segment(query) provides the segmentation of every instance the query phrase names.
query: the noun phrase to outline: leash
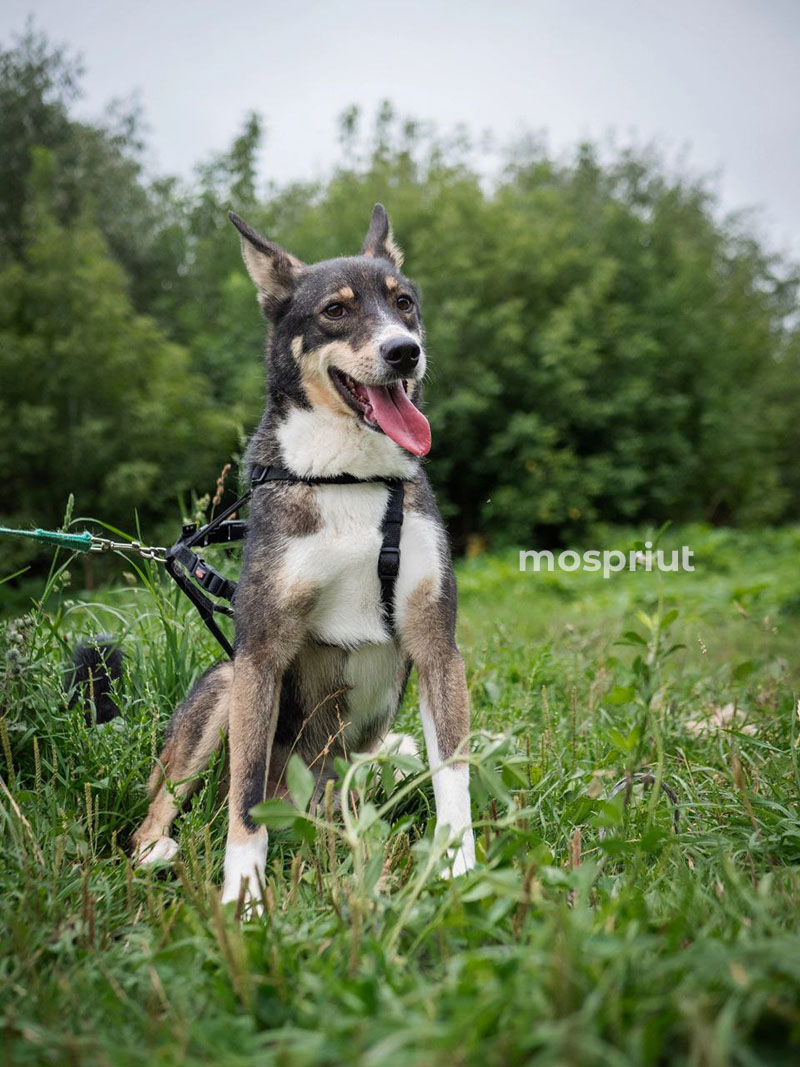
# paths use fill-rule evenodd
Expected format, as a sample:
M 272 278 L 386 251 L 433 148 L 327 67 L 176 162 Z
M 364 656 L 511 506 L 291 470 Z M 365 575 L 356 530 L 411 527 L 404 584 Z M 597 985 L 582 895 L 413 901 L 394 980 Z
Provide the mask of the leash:
M 349 474 L 314 477 L 301 477 L 284 468 L 254 465 L 251 474 L 250 489 L 206 524 L 193 523 L 185 524 L 177 541 L 169 548 L 142 545 L 139 541 L 118 542 L 87 532 L 75 533 L 39 529 L 23 530 L 0 526 L 0 534 L 19 536 L 82 552 L 122 552 L 164 563 L 166 571 L 196 608 L 203 622 L 229 657 L 233 658 L 233 648 L 216 621 L 216 614 L 233 616 L 232 608 L 213 599 L 233 602 L 237 587 L 236 581 L 228 579 L 193 550 L 214 544 L 227 544 L 244 540 L 247 530 L 247 520 L 229 518 L 248 503 L 254 490 L 271 481 L 314 486 L 322 485 L 385 484 L 389 490 L 388 503 L 381 523 L 382 540 L 377 563 L 383 617 L 390 635 L 395 636 L 394 605 L 396 580 L 399 572 L 404 496 L 404 484 L 401 479 L 388 477 L 359 478 Z
M 89 552 L 108 552 L 115 551 L 129 553 L 161 562 L 165 561 L 167 549 L 159 546 L 146 546 L 137 541 L 116 542 L 93 534 L 88 531 L 77 533 L 39 529 L 26 530 L 0 526 L 0 535 L 16 536 L 35 540 L 76 551 Z

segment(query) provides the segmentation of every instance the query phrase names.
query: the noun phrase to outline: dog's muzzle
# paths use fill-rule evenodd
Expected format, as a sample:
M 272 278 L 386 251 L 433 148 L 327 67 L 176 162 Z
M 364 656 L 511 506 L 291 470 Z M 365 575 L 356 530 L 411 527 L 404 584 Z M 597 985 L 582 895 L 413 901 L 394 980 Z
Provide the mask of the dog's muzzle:
M 403 378 L 413 376 L 419 362 L 421 353 L 420 347 L 412 338 L 400 336 L 400 337 L 391 338 L 380 345 L 380 355 L 387 365 Z

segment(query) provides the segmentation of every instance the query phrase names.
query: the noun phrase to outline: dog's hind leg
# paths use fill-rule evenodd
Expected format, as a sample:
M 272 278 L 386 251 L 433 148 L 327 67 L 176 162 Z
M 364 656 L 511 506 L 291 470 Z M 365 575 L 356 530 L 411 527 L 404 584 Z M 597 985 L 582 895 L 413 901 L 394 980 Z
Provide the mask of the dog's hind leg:
M 145 819 L 133 837 L 135 862 L 142 865 L 172 859 L 178 848 L 177 842 L 169 836 L 170 827 L 182 804 L 198 784 L 198 776 L 207 765 L 228 729 L 230 696 L 233 676 L 233 665 L 226 661 L 215 665 L 200 678 L 187 697 L 177 708 L 169 725 L 166 740 L 148 785 L 151 802 Z

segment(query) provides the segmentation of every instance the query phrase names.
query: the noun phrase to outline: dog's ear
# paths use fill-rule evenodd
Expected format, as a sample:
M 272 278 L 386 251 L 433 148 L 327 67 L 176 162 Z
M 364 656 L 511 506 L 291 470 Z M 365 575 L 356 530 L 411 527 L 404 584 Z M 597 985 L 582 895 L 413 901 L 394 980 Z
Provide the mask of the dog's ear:
M 240 234 L 242 255 L 246 268 L 258 291 L 258 300 L 264 314 L 269 318 L 273 318 L 280 307 L 291 295 L 297 283 L 306 269 L 306 265 L 276 244 L 266 239 L 231 211 L 228 216 Z
M 387 259 L 399 270 L 403 267 L 403 253 L 395 242 L 387 213 L 383 205 L 377 202 L 373 210 L 368 231 L 362 247 L 362 255 L 370 257 Z

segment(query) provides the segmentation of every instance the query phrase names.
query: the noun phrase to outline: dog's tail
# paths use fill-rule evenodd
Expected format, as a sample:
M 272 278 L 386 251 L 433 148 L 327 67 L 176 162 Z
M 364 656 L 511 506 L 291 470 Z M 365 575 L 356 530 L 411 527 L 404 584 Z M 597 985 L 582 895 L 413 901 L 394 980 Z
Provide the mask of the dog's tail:
M 120 710 L 113 698 L 114 685 L 120 681 L 122 674 L 123 654 L 111 635 L 101 633 L 89 641 L 80 643 L 75 649 L 72 660 L 73 664 L 69 687 L 72 691 L 69 708 L 79 703 L 84 708 L 87 725 L 106 723 L 120 714 Z

